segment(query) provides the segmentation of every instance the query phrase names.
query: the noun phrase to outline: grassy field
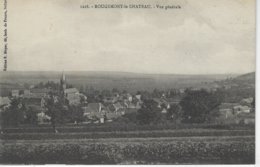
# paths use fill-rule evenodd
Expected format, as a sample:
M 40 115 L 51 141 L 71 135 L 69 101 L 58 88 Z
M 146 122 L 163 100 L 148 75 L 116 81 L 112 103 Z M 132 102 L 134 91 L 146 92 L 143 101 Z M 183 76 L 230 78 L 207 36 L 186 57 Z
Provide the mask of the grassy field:
M 121 130 L 117 131 L 110 128 L 107 129 L 103 127 L 95 132 L 89 127 L 81 126 L 78 131 L 74 131 L 78 127 L 59 127 L 60 133 L 50 133 L 47 127 L 27 128 L 29 127 L 17 128 L 11 128 L 7 129 L 0 136 L 1 141 L 0 156 L 0 163 L 9 164 L 105 164 L 254 164 L 255 160 L 255 130 L 251 127 L 239 127 L 226 129 L 220 128 L 201 128 L 161 129 L 153 130 L 146 127 L 142 130 L 133 129 Z M 37 130 L 41 129 L 40 132 L 34 132 Z

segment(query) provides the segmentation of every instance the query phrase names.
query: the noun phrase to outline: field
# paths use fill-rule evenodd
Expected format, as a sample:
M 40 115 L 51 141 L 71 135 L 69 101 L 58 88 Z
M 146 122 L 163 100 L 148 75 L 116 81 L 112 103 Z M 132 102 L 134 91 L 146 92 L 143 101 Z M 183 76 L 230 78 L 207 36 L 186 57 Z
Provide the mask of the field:
M 70 126 L 72 127 L 59 127 L 59 133 L 55 134 L 49 132 L 50 128 L 46 127 L 28 128 L 29 127 L 17 128 L 10 128 L 5 130 L 1 137 L 0 159 L 1 163 L 8 164 L 57 164 L 144 164 L 253 164 L 255 161 L 255 129 L 248 127 L 237 127 L 228 129 L 224 127 L 216 129 L 213 125 L 211 128 L 201 127 L 192 129 L 185 127 L 178 129 L 173 128 L 152 130 L 147 127 L 138 127 L 143 130 L 138 130 L 134 128 L 115 130 L 102 126 L 96 127 L 97 131 L 93 131 L 94 127 L 85 126 L 79 127 Z

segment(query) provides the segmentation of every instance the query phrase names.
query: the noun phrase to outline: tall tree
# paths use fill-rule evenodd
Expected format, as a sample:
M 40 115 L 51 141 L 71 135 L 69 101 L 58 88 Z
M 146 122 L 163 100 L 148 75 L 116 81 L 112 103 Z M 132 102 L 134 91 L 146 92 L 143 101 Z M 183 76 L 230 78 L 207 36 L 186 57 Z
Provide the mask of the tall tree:
M 26 111 L 25 116 L 26 114 L 25 123 L 32 124 L 37 124 L 37 114 L 36 109 L 35 111 L 33 107 L 29 107 Z
M 183 121 L 189 123 L 201 123 L 205 122 L 210 112 L 220 105 L 222 98 L 211 92 L 207 92 L 206 90 L 201 90 L 195 91 L 190 90 L 186 91 L 186 96 L 181 100 L 180 104 L 183 110 Z
M 172 104 L 168 110 L 166 116 L 168 120 L 176 121 L 176 120 L 181 118 L 182 116 L 182 110 L 180 105 L 176 104 Z
M 47 109 L 46 114 L 51 117 L 51 120 L 50 120 L 54 131 L 57 132 L 56 128 L 56 124 L 59 123 L 64 123 L 66 120 L 68 116 L 68 112 L 63 101 L 64 100 L 62 100 L 56 96 L 55 96 L 52 94 L 50 94 L 50 97 L 46 99 L 46 107 Z
M 84 113 L 81 107 L 82 106 L 76 106 L 72 105 L 74 106 L 70 106 L 71 117 L 70 117 L 73 122 L 76 122 L 77 125 L 78 123 L 83 121 L 83 115 Z
M 155 124 L 161 121 L 161 113 L 158 107 L 157 108 L 157 103 L 150 99 L 146 99 L 148 100 L 144 100 L 144 102 L 142 106 L 138 111 L 136 118 L 138 120 L 139 124 L 148 124 L 155 123 Z

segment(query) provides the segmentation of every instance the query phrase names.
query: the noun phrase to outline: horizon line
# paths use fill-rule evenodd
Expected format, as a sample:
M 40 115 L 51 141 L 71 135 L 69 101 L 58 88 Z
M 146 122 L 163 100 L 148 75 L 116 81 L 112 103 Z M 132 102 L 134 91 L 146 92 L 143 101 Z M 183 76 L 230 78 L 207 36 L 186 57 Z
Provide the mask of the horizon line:
M 1 73 L 16 72 L 49 72 L 67 72 L 71 73 L 76 72 L 89 72 L 106 73 L 123 73 L 136 74 L 153 75 L 241 75 L 251 73 L 253 73 L 257 71 L 253 71 L 242 73 L 234 73 L 230 72 L 224 73 L 161 73 L 139 72 L 121 71 L 112 71 L 96 70 L 98 71 L 90 70 L 9 70 L 5 71 L 1 71 Z

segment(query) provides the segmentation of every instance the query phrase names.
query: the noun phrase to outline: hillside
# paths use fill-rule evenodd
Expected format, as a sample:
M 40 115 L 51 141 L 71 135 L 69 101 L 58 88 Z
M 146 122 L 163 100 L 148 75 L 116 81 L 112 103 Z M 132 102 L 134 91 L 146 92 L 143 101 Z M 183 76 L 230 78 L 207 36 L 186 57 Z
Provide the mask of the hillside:
M 252 73 L 246 73 L 248 74 L 241 75 L 235 78 L 236 81 L 249 82 L 250 82 L 254 83 L 255 81 L 255 72 L 250 72 Z

